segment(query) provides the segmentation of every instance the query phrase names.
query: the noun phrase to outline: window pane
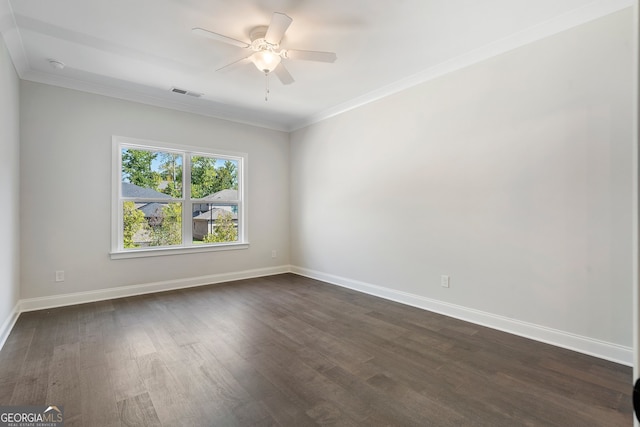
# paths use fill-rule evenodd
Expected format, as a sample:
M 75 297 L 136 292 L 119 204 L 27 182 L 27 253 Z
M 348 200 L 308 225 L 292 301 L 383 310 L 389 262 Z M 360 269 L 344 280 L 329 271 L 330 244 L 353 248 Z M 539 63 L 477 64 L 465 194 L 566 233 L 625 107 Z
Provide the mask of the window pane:
M 136 203 L 132 201 L 124 201 L 123 206 L 123 245 L 125 249 L 145 247 L 182 245 L 182 203 Z
M 191 156 L 191 197 L 196 199 L 203 198 L 214 200 L 238 200 L 238 161 L 205 156 Z
M 121 152 L 122 164 L 121 177 L 123 196 L 128 197 L 159 198 L 169 197 L 182 198 L 182 169 L 183 155 L 170 152 L 144 150 L 127 148 L 123 148 Z
M 215 243 L 234 242 L 238 241 L 238 206 L 234 204 L 221 205 L 217 204 L 201 203 L 193 203 L 193 223 L 192 227 L 193 233 L 193 243 Z

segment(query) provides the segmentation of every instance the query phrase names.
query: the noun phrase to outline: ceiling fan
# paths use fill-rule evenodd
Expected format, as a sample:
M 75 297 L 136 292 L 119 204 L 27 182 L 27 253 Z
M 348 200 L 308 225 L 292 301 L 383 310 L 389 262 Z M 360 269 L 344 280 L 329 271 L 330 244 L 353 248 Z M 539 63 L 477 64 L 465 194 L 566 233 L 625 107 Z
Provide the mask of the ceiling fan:
M 332 63 L 338 58 L 334 52 L 328 52 L 288 49 L 281 48 L 280 43 L 286 31 L 292 22 L 292 18 L 282 13 L 274 12 L 268 27 L 260 26 L 253 29 L 250 34 L 250 43 L 239 40 L 197 27 L 192 29 L 193 33 L 218 41 L 250 50 L 252 53 L 245 57 L 224 66 L 215 71 L 219 71 L 228 67 L 251 62 L 262 72 L 267 76 L 273 71 L 281 82 L 286 85 L 293 83 L 294 79 L 284 65 L 281 59 L 294 60 L 303 60 Z

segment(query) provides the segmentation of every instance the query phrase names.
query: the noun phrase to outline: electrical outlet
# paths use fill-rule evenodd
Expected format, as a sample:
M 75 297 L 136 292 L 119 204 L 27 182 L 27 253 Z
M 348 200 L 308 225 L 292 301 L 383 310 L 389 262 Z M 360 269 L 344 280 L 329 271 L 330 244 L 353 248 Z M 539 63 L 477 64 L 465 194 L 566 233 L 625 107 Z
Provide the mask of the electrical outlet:
M 277 256 L 277 252 L 274 248 L 271 253 L 271 257 L 274 258 L 278 257 Z
M 447 275 L 441 275 L 441 286 L 447 288 L 451 287 L 450 286 L 450 277 Z
M 63 282 L 65 279 L 65 272 L 62 270 L 55 272 L 55 282 Z

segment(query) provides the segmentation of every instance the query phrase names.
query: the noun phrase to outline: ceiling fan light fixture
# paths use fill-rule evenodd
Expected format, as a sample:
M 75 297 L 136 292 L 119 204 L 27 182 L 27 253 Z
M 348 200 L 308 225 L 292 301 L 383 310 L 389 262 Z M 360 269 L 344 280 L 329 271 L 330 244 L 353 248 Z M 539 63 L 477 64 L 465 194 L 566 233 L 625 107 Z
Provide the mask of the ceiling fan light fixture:
M 258 69 L 264 73 L 268 73 L 274 70 L 279 64 L 281 60 L 281 56 L 276 53 L 269 50 L 261 50 L 256 52 L 251 56 L 251 60 Z
M 283 13 L 274 12 L 271 19 L 269 26 L 262 26 L 254 27 L 250 32 L 250 43 L 246 42 L 198 27 L 191 28 L 193 33 L 234 46 L 246 49 L 251 51 L 243 57 L 217 69 L 219 71 L 235 65 L 246 64 L 251 61 L 260 72 L 264 74 L 266 88 L 264 100 L 268 99 L 269 87 L 269 75 L 273 72 L 282 84 L 287 85 L 295 82 L 282 60 L 301 60 L 331 63 L 336 61 L 336 54 L 332 52 L 313 51 L 292 49 L 282 49 L 280 45 L 287 30 L 292 22 L 292 18 Z

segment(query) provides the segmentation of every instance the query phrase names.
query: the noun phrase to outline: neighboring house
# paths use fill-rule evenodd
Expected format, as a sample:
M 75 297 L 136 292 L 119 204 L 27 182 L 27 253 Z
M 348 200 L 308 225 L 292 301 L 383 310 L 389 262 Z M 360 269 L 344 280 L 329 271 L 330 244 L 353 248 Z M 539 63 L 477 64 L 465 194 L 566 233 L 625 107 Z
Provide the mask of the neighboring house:
M 152 189 L 141 187 L 131 183 L 122 182 L 122 193 L 123 197 L 147 198 L 164 199 L 169 199 L 172 197 L 170 196 Z M 156 218 L 162 218 L 162 210 L 163 204 L 155 202 L 151 202 L 149 203 L 136 203 L 136 208 L 143 212 L 148 222 Z
M 211 209 L 193 217 L 193 238 L 196 240 L 202 240 L 208 234 L 212 233 L 216 225 L 216 220 L 220 214 L 232 214 L 233 224 L 237 229 L 237 213 L 233 212 L 229 207 L 212 207 Z
M 203 198 L 203 203 L 193 204 L 193 210 L 194 216 L 201 213 L 206 212 L 210 209 L 210 202 L 222 201 L 229 200 L 237 200 L 238 196 L 238 190 L 230 189 L 225 189 L 209 195 Z M 222 206 L 218 206 L 218 208 L 225 208 Z
M 231 212 L 234 225 L 237 229 L 237 209 L 236 205 L 230 206 L 210 204 L 216 202 L 232 200 L 237 200 L 238 196 L 238 190 L 230 189 L 225 189 L 207 196 L 202 199 L 204 203 L 193 204 L 193 238 L 197 240 L 202 240 L 207 234 L 211 234 L 215 227 L 215 222 L 220 214 Z
M 122 193 L 123 197 L 171 199 L 171 196 L 148 188 L 141 187 L 131 183 L 122 182 Z M 136 203 L 135 207 L 144 213 L 145 219 L 150 226 L 156 225 L 163 216 L 162 210 L 163 204 L 155 202 L 147 203 Z M 142 247 L 149 246 L 151 240 L 149 231 L 145 226 L 133 235 L 133 243 Z
M 145 188 L 131 183 L 123 182 L 122 185 L 122 193 L 123 197 L 148 198 L 172 198 L 168 195 L 149 188 Z
M 212 194 L 202 198 L 203 203 L 193 203 L 193 238 L 196 240 L 201 240 L 208 234 L 212 233 L 215 227 L 215 222 L 219 215 L 223 213 L 231 213 L 234 225 L 237 229 L 237 210 L 236 206 L 215 205 L 213 202 L 219 202 L 229 200 L 237 200 L 238 194 L 238 190 L 227 189 Z M 122 182 L 122 195 L 126 197 L 164 199 L 171 199 L 169 195 L 147 188 L 141 187 L 131 183 Z M 163 216 L 163 204 L 158 202 L 151 202 L 149 203 L 136 203 L 136 208 L 144 213 L 144 217 L 149 225 L 156 225 Z M 145 227 L 137 232 L 133 238 L 135 244 L 141 246 L 149 246 L 150 240 L 149 230 Z

